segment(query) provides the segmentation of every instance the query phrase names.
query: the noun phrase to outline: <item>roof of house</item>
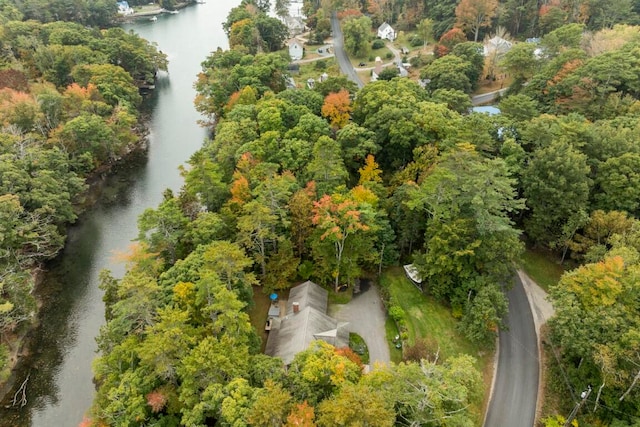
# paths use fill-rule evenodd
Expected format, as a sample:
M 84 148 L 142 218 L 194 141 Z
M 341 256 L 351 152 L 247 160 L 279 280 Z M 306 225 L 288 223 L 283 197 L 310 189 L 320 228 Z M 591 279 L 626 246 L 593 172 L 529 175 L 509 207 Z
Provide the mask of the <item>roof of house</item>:
M 389 29 L 393 30 L 393 29 L 387 22 L 383 22 L 378 29 L 378 32 L 383 32 Z
M 306 307 L 296 314 L 292 313 L 282 319 L 275 319 L 268 337 L 265 353 L 282 359 L 287 366 L 292 362 L 296 354 L 306 349 L 314 340 L 319 339 L 327 342 L 337 347 L 343 347 L 348 346 L 348 331 L 343 327 L 347 325 L 339 322 L 329 316 L 311 307 Z
M 313 340 L 320 339 L 338 347 L 348 346 L 348 330 L 344 327 L 348 324 L 339 322 L 326 314 L 328 295 L 327 291 L 311 281 L 308 281 L 291 289 L 287 305 L 287 317 L 274 319 L 266 346 L 265 353 L 272 356 L 280 357 L 286 364 L 290 364 L 297 353 L 306 349 Z M 293 313 L 293 307 L 294 302 L 299 304 L 299 312 Z
M 483 49 L 485 56 L 488 51 L 497 51 L 500 53 L 504 53 L 510 50 L 513 43 L 498 36 L 494 36 L 494 37 L 485 42 Z
M 288 46 L 290 47 L 295 46 L 302 47 L 303 45 L 302 41 L 296 38 L 291 38 L 287 43 Z
M 328 292 L 318 285 L 310 281 L 306 281 L 290 290 L 287 305 L 287 313 L 293 313 L 293 308 L 292 307 L 294 302 L 298 302 L 300 311 L 307 307 L 311 307 L 323 313 L 326 313 L 328 298 Z

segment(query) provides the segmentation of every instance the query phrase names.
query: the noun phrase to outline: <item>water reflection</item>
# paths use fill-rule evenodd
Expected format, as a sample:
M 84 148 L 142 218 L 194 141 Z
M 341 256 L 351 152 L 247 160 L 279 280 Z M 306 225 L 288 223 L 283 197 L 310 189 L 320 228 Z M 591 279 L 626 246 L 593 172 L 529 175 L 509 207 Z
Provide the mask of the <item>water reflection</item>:
M 177 191 L 183 183 L 178 169 L 201 145 L 207 133 L 196 124 L 201 117 L 193 107 L 194 92 L 193 83 L 205 57 L 219 46 L 225 48 L 227 41 L 221 26 L 230 9 L 238 4 L 240 0 L 217 0 L 183 9 L 179 14 L 160 17 L 156 23 L 144 22 L 124 26 L 126 30 L 132 29 L 148 40 L 154 41 L 170 58 L 169 73 L 160 75 L 155 90 L 145 101 L 145 109 L 149 117 L 149 151 L 137 154 L 100 188 L 101 200 L 71 227 L 67 245 L 61 257 L 47 266 L 46 285 L 38 292 L 43 295 L 42 327 L 33 334 L 34 351 L 18 373 L 18 384 L 29 375 L 27 407 L 21 408 L 4 408 L 11 401 L 12 391 L 0 409 L 0 427 L 31 426 L 58 427 L 78 425 L 92 401 L 95 390 L 92 380 L 91 364 L 97 348 L 95 340 L 104 317 L 102 293 L 98 288 L 99 271 L 107 267 L 117 277 L 123 274 L 124 266 L 112 258 L 115 251 L 125 252 L 131 240 L 137 236 L 137 218 L 146 208 L 157 206 L 166 187 Z

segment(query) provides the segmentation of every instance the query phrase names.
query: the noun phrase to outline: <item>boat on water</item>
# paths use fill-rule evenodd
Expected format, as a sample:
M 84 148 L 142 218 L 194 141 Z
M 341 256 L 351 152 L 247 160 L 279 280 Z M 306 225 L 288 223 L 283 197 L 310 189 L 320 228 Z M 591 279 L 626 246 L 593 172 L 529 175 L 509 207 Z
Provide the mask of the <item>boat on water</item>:
M 169 11 L 168 13 L 173 14 L 177 14 L 180 12 L 177 10 L 171 10 L 173 11 Z
M 204 0 L 196 0 L 196 3 L 199 4 L 204 4 L 207 2 Z
M 159 19 L 155 16 L 154 16 L 149 19 L 151 22 L 155 22 Z

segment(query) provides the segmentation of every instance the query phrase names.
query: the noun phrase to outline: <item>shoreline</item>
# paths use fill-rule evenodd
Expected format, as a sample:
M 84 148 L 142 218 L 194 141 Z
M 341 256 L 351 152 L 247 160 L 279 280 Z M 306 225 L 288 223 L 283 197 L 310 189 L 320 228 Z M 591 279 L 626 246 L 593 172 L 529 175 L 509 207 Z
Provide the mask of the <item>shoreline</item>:
M 152 9 L 142 11 L 127 15 L 119 15 L 117 21 L 120 23 L 124 23 L 131 22 L 145 18 L 150 18 L 158 15 L 165 14 L 171 14 L 172 11 L 163 8 L 158 5 L 158 6 Z M 182 2 L 178 3 L 174 6 L 174 10 L 177 11 L 183 9 L 192 4 L 199 4 L 195 1 L 191 2 Z
M 47 302 L 47 295 L 42 289 L 48 271 L 47 266 L 50 262 L 54 262 L 64 251 L 68 229 L 71 224 L 66 224 L 65 243 L 56 256 L 33 267 L 30 271 L 33 282 L 33 293 L 36 304 L 36 310 L 30 323 L 24 325 L 24 330 L 20 330 L 3 341 L 9 346 L 8 365 L 9 377 L 4 381 L 0 381 L 0 402 L 4 402 L 17 383 L 16 373 L 21 367 L 33 354 L 33 338 L 41 326 L 41 316 Z M 129 145 L 123 153 L 117 158 L 95 170 L 85 178 L 86 190 L 78 196 L 78 202 L 74 206 L 79 219 L 87 211 L 98 203 L 101 197 L 103 187 L 107 177 L 117 173 L 119 167 L 123 166 L 133 157 L 138 154 L 147 152 L 149 144 L 148 138 L 149 132 L 147 125 L 149 118 L 142 113 L 137 127 L 139 131 L 139 139 L 133 144 Z M 20 389 L 15 392 L 19 393 Z

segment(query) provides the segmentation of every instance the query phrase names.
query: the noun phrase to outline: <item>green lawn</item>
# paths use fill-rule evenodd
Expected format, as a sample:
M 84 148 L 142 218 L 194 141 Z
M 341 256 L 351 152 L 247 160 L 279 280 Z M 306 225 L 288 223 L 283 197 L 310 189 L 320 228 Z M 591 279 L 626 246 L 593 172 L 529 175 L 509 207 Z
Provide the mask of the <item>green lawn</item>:
M 309 78 L 313 78 L 316 82 L 322 74 L 326 72 L 330 76 L 334 77 L 340 75 L 340 70 L 334 57 L 328 57 L 319 61 L 324 61 L 326 65 L 326 69 L 321 69 L 317 68 L 316 61 L 300 64 L 300 73 L 292 75 L 298 87 L 302 87 L 306 88 L 306 83 Z
M 399 332 L 395 323 L 390 317 L 387 317 L 385 324 L 385 329 L 387 342 L 389 346 L 390 354 L 390 358 L 392 362 L 396 363 L 400 363 L 402 360 L 402 349 L 396 348 L 395 344 L 393 341 L 395 336 L 399 335 Z
M 422 293 L 405 277 L 404 272 L 401 268 L 393 268 L 384 273 L 381 279 L 381 284 L 389 287 L 390 294 L 399 304 L 406 313 L 406 321 L 408 329 L 408 340 L 410 345 L 415 343 L 416 338 L 429 337 L 437 342 L 440 348 L 440 356 L 444 358 L 462 353 L 473 355 L 479 360 L 477 367 L 482 371 L 487 357 L 487 352 L 470 342 L 456 330 L 456 326 L 459 322 L 451 315 L 450 310 L 431 297 Z
M 476 367 L 483 374 L 484 390 L 484 399 L 470 408 L 476 419 L 476 425 L 480 425 L 487 404 L 489 391 L 491 385 L 493 366 L 493 351 L 489 351 L 468 341 L 456 328 L 459 321 L 452 316 L 449 309 L 441 304 L 431 297 L 424 294 L 406 278 L 404 271 L 400 266 L 385 271 L 380 279 L 381 286 L 388 288 L 391 297 L 395 299 L 405 312 L 410 345 L 414 343 L 417 338 L 430 338 L 438 343 L 440 351 L 439 356 L 441 360 L 460 354 L 469 354 L 476 358 Z M 396 357 L 402 357 L 393 352 L 398 352 L 390 340 L 397 332 L 392 320 L 388 320 L 386 327 L 386 332 L 390 348 L 392 360 Z
M 548 291 L 549 287 L 557 283 L 564 272 L 564 267 L 558 263 L 557 259 L 552 254 L 544 252 L 527 249 L 523 254 L 520 261 L 520 265 L 527 274 L 530 277 L 546 291 Z
M 254 305 L 249 311 L 250 320 L 252 325 L 256 330 L 258 334 L 262 339 L 261 351 L 264 351 L 268 334 L 265 330 L 265 326 L 269 309 L 271 302 L 267 294 L 263 294 L 263 287 L 253 286 L 254 299 L 253 297 Z

